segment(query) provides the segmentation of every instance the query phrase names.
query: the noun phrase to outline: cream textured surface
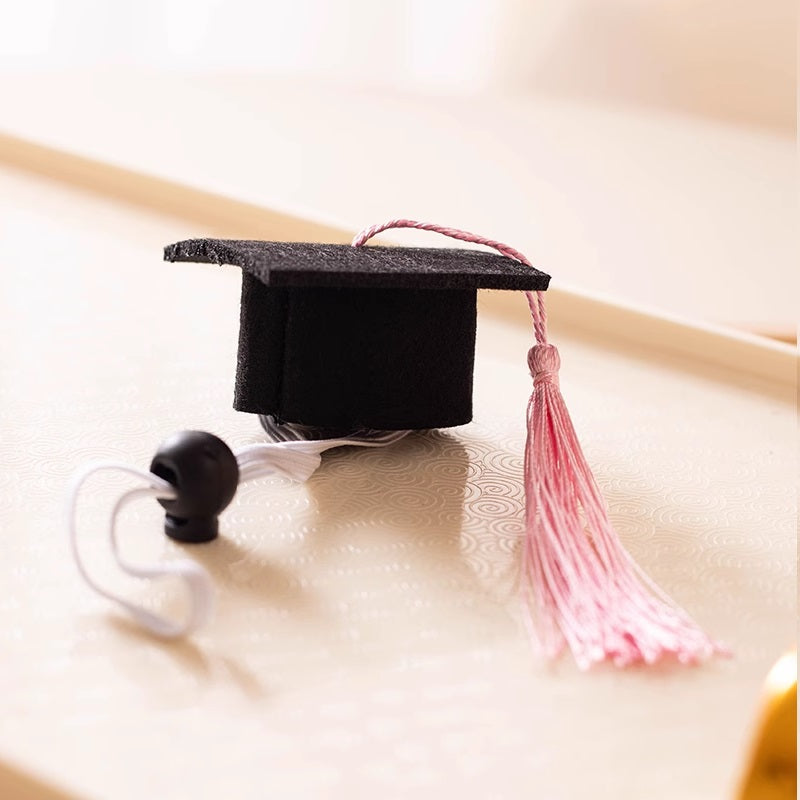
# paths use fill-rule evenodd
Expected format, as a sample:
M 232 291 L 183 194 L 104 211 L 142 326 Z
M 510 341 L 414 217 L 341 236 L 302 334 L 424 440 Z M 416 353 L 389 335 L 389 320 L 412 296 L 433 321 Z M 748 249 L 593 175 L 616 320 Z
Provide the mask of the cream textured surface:
M 186 236 L 219 233 L 4 171 L 0 176 L 0 250 L 4 279 L 0 303 L 0 408 L 2 517 L 0 575 L 0 756 L 85 798 L 439 797 L 502 798 L 724 798 L 737 774 L 763 675 L 794 637 L 795 487 L 795 410 L 790 389 L 717 368 L 710 352 L 691 362 L 553 327 L 564 357 L 564 392 L 624 541 L 640 563 L 711 631 L 731 645 L 737 656 L 702 667 L 580 673 L 566 660 L 549 669 L 534 662 L 517 619 L 513 587 L 522 508 L 521 477 L 524 409 L 531 382 L 524 367 L 528 330 L 493 313 L 491 299 L 481 313 L 475 423 L 446 433 L 419 434 L 387 450 L 334 452 L 306 487 L 273 478 L 243 487 L 223 519 L 223 538 L 188 552 L 210 567 L 219 591 L 214 624 L 190 643 L 164 645 L 137 633 L 84 588 L 68 558 L 62 516 L 66 482 L 86 459 L 111 457 L 146 466 L 160 438 L 182 427 L 210 428 L 236 446 L 259 439 L 255 420 L 230 410 L 238 316 L 238 273 L 234 269 L 161 263 L 160 246 Z M 124 587 L 109 565 L 103 532 L 112 500 L 124 479 L 95 480 L 81 505 L 82 546 L 99 574 Z M 170 558 L 182 550 L 161 535 L 159 507 L 146 501 L 124 519 L 124 545 L 133 555 Z M 172 587 L 131 585 L 129 590 L 162 609 L 179 603 Z

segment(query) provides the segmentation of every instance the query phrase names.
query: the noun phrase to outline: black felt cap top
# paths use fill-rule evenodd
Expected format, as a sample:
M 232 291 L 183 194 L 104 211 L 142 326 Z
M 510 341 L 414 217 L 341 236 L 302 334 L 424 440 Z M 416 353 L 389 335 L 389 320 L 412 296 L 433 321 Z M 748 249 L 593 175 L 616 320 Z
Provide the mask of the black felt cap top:
M 449 248 L 418 248 L 367 246 L 356 248 L 349 245 L 310 243 L 294 243 L 245 240 L 190 239 L 167 246 L 164 252 L 165 260 L 225 264 L 241 267 L 267 286 L 283 287 L 398 288 L 442 289 L 482 289 L 546 290 L 551 277 L 503 255 L 473 250 Z

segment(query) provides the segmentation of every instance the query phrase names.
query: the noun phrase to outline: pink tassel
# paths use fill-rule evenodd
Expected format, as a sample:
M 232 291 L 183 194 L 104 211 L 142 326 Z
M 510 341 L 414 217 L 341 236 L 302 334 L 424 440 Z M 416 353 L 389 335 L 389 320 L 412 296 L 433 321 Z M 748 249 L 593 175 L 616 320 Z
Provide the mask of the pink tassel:
M 535 609 L 534 628 L 545 655 L 553 659 L 568 644 L 579 666 L 584 669 L 607 658 L 620 667 L 642 662 L 651 664 L 670 654 L 683 663 L 694 663 L 722 651 L 684 612 L 673 604 L 641 571 L 623 547 L 609 519 L 607 507 L 584 456 L 559 388 L 558 373 L 561 361 L 556 347 L 542 342 L 529 350 L 528 363 L 535 384 L 528 406 L 528 434 L 525 457 L 526 531 L 522 562 L 522 583 L 529 610 Z
M 652 664 L 669 655 L 689 665 L 726 650 L 711 639 L 642 572 L 623 547 L 609 519 L 608 510 L 584 456 L 558 385 L 559 353 L 547 340 L 546 312 L 542 293 L 527 293 L 536 341 L 527 358 L 534 385 L 528 408 L 528 432 L 525 455 L 526 530 L 522 558 L 522 591 L 534 634 L 547 658 L 556 658 L 568 644 L 579 666 L 584 669 L 599 661 L 610 660 L 619 667 L 639 663 Z M 486 245 L 531 267 L 530 262 L 519 252 L 505 244 L 460 230 L 406 219 L 397 219 L 365 229 L 354 238 L 353 246 L 361 246 L 375 234 L 390 228 L 413 228 L 434 231 L 454 238 Z

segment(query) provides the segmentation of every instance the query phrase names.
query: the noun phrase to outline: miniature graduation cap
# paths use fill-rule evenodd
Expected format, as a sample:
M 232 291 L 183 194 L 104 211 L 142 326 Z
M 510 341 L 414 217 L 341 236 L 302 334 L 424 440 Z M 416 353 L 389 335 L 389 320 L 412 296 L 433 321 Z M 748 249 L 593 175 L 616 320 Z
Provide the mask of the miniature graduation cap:
M 583 454 L 558 386 L 559 354 L 548 340 L 544 295 L 550 279 L 510 246 L 455 229 L 401 219 L 362 230 L 351 246 L 205 239 L 182 241 L 164 248 L 166 260 L 229 264 L 243 268 L 241 321 L 234 407 L 258 415 L 276 442 L 249 446 L 234 454 L 212 434 L 184 432 L 162 444 L 144 478 L 167 512 L 166 533 L 183 541 L 206 541 L 217 535 L 216 516 L 233 497 L 237 483 L 273 470 L 305 481 L 319 464 L 323 450 L 346 444 L 389 445 L 408 430 L 455 426 L 470 422 L 477 288 L 522 290 L 529 304 L 535 341 L 527 357 L 534 386 L 528 404 L 524 474 L 526 505 L 520 569 L 525 615 L 543 652 L 552 658 L 568 645 L 581 667 L 606 659 L 618 664 L 651 663 L 669 655 L 689 664 L 722 650 L 644 576 L 623 548 L 611 524 L 605 502 Z M 198 627 L 208 615 L 210 588 L 197 564 L 182 562 L 172 572 L 184 578 L 194 598 L 190 619 L 177 627 L 103 590 L 157 634 L 180 636 Z M 495 254 L 472 250 L 362 247 L 373 235 L 390 228 L 420 228 L 494 249 Z M 84 577 L 99 591 L 82 567 L 75 544 L 74 501 L 85 473 L 74 483 L 69 528 L 75 556 Z
M 378 247 L 358 248 L 349 245 L 203 239 L 178 242 L 165 248 L 166 260 L 229 264 L 242 268 L 241 318 L 234 406 L 237 410 L 270 416 L 277 420 L 322 429 L 340 430 L 379 429 L 386 430 L 446 428 L 471 422 L 477 288 L 545 291 L 550 276 L 499 254 L 459 249 Z

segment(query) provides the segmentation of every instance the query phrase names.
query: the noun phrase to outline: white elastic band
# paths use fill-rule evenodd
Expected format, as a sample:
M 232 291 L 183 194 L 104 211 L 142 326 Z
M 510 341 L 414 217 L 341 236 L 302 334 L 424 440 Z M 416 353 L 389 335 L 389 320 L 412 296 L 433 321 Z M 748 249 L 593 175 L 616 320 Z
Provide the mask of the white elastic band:
M 128 504 L 143 496 L 173 500 L 177 493 L 171 484 L 150 472 L 116 462 L 96 462 L 86 466 L 77 473 L 71 485 L 67 502 L 67 527 L 71 551 L 80 575 L 91 589 L 126 610 L 143 627 L 158 637 L 171 639 L 188 635 L 204 625 L 212 614 L 214 593 L 212 580 L 206 569 L 190 559 L 178 559 L 152 565 L 131 564 L 121 554 L 116 533 L 117 516 Z M 102 470 L 120 470 L 143 480 L 147 485 L 126 491 L 116 502 L 113 508 L 109 534 L 111 550 L 117 564 L 122 571 L 134 577 L 149 580 L 170 577 L 182 580 L 188 593 L 189 603 L 186 618 L 182 621 L 175 621 L 159 615 L 103 587 L 91 577 L 80 554 L 77 542 L 76 509 L 80 488 L 91 475 Z M 271 474 L 280 474 L 304 483 L 320 465 L 322 452 L 340 446 L 382 447 L 393 443 L 404 437 L 409 431 L 396 431 L 383 434 L 355 435 L 351 438 L 282 441 L 249 445 L 236 452 L 240 483 Z
M 128 611 L 138 623 L 156 635 L 165 638 L 176 638 L 190 633 L 203 625 L 211 615 L 213 604 L 213 588 L 210 577 L 204 568 L 189 559 L 180 559 L 152 565 L 133 564 L 127 561 L 121 554 L 116 533 L 117 516 L 123 508 L 136 499 L 146 496 L 165 499 L 174 499 L 176 495 L 174 487 L 154 474 L 117 462 L 96 462 L 86 466 L 77 473 L 71 485 L 67 505 L 67 527 L 72 554 L 80 574 L 86 583 L 96 592 Z M 127 473 L 143 480 L 147 485 L 126 491 L 114 504 L 109 532 L 112 553 L 117 564 L 123 572 L 136 578 L 155 579 L 173 577 L 183 580 L 189 596 L 189 610 L 184 621 L 174 621 L 156 614 L 142 606 L 132 602 L 100 585 L 89 573 L 81 556 L 77 541 L 76 506 L 81 487 L 91 475 L 104 470 L 115 470 Z

